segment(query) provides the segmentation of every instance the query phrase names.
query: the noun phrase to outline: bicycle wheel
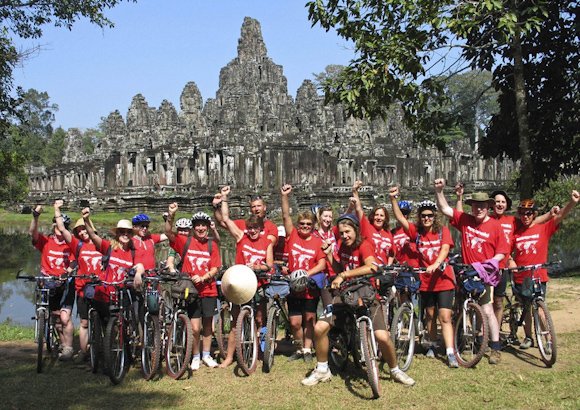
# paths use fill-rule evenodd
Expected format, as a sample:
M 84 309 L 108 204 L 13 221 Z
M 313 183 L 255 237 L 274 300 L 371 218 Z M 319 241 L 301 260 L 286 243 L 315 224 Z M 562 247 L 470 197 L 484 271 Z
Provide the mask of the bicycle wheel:
M 550 312 L 549 311 L 544 301 L 539 300 L 534 303 L 533 317 L 536 339 L 542 360 L 546 365 L 547 367 L 551 367 L 556 362 L 557 354 L 556 334 Z
M 44 312 L 40 311 L 37 311 L 36 331 L 37 341 L 37 373 L 42 373 L 43 369 L 43 362 L 44 344 L 46 332 L 46 323 L 45 319 Z
M 480 361 L 484 354 L 484 350 L 488 344 L 489 329 L 487 320 L 484 320 L 483 310 L 478 304 L 471 302 L 467 304 L 465 312 L 461 311 L 455 321 L 454 328 L 454 347 L 456 357 L 460 366 L 468 368 L 475 366 Z
M 174 379 L 178 379 L 182 377 L 187 370 L 190 362 L 193 348 L 193 337 L 191 323 L 186 314 L 178 314 L 176 320 L 171 323 L 168 334 L 168 341 L 166 355 L 166 371 L 169 376 Z
M 509 329 L 509 334 L 507 339 L 508 343 L 513 344 L 519 344 L 518 334 L 517 336 L 519 326 L 519 322 L 522 315 L 522 309 L 521 304 L 516 302 L 511 304 L 510 308 L 508 312 L 508 317 L 507 317 Z
M 90 365 L 93 373 L 97 373 L 98 371 L 103 340 L 102 329 L 102 325 L 100 317 L 97 311 L 93 310 L 90 314 L 89 319 L 89 332 L 88 339 L 89 343 L 88 350 L 89 348 Z
M 413 358 L 415 347 L 415 325 L 413 317 L 413 312 L 410 305 L 405 303 L 396 310 L 392 321 L 390 334 L 394 345 L 397 358 L 397 363 L 401 370 L 405 372 L 410 368 Z
M 161 341 L 159 320 L 159 316 L 147 314 L 144 321 L 143 328 L 143 344 L 141 352 L 141 365 L 143 376 L 146 380 L 151 380 L 158 372 L 160 363 L 161 349 Z
M 238 316 L 236 331 L 236 353 L 238 365 L 246 375 L 251 375 L 256 369 L 257 365 L 258 345 L 257 330 L 250 311 L 246 308 L 241 310 Z
M 265 346 L 263 364 L 263 371 L 267 373 L 271 371 L 274 361 L 274 356 L 276 341 L 277 339 L 279 322 L 278 309 L 276 306 L 271 306 L 268 312 L 267 319 L 267 328 L 265 338 Z
M 220 313 L 217 317 L 217 322 L 215 328 L 216 332 L 215 336 L 219 351 L 219 356 L 223 361 L 227 356 L 228 339 L 231 328 L 231 324 L 232 318 L 231 313 L 228 302 L 223 302 L 223 306 Z
M 332 368 L 333 372 L 338 372 L 343 371 L 346 367 L 348 359 L 348 338 L 346 334 L 342 329 L 333 326 L 328 333 L 329 343 L 329 363 Z
M 104 348 L 106 367 L 108 375 L 113 384 L 118 384 L 122 382 L 128 370 L 129 365 L 127 343 L 125 331 L 125 328 L 117 316 L 111 316 L 108 321 L 107 328 L 105 333 Z
M 373 342 L 373 336 L 370 329 L 365 321 L 361 321 L 359 327 L 359 336 L 361 344 L 362 361 L 364 362 L 369 384 L 373 393 L 373 398 L 380 398 L 379 372 L 378 367 L 378 359 L 376 353 L 376 349 Z

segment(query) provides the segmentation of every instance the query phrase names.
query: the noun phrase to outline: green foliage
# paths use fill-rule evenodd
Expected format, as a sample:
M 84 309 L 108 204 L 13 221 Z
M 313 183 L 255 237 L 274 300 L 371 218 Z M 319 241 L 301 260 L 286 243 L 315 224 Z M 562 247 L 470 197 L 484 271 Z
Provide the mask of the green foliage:
M 549 181 L 548 185 L 534 194 L 534 198 L 537 202 L 539 204 L 547 209 L 553 206 L 557 205 L 562 207 L 571 200 L 571 191 L 580 189 L 580 178 L 579 174 L 574 176 L 562 176 L 556 180 Z M 578 209 L 575 210 L 577 213 Z
M 64 149 L 66 133 L 61 127 L 58 127 L 48 140 L 46 145 L 43 150 L 43 163 L 49 167 L 54 166 L 62 162 L 62 154 Z
M 7 139 L 0 139 L 0 203 L 9 202 L 16 202 L 22 200 L 26 196 L 28 188 L 28 179 L 25 170 L 25 156 Z

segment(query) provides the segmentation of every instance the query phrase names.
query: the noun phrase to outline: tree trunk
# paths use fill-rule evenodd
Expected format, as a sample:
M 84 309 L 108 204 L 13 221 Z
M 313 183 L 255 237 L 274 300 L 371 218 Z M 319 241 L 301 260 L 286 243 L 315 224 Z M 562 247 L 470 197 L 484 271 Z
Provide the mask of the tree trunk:
M 524 69 L 521 42 L 519 30 L 517 30 L 513 40 L 512 49 L 514 60 L 514 86 L 516 118 L 518 129 L 520 157 L 521 161 L 520 176 L 520 198 L 531 198 L 533 193 L 533 167 L 530 150 L 530 140 L 528 119 L 527 112 L 527 99 L 524 76 Z

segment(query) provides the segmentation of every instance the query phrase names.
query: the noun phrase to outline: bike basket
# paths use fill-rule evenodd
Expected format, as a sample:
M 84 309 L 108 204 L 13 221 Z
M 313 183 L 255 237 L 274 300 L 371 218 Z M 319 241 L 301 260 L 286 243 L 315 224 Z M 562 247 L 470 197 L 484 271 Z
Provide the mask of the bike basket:
M 290 292 L 290 287 L 288 281 L 280 280 L 272 280 L 266 288 L 265 291 L 265 296 L 269 298 L 273 298 L 277 295 L 282 298 L 286 297 Z
M 352 307 L 358 307 L 358 300 L 361 299 L 365 306 L 370 306 L 376 298 L 376 291 L 370 284 L 364 283 L 359 283 L 354 285 L 349 286 L 341 292 L 341 298 L 344 303 Z
M 411 293 L 415 293 L 419 290 L 421 283 L 420 278 L 419 280 L 418 275 L 412 272 L 408 272 L 402 271 L 397 276 L 394 281 L 394 284 L 397 290 L 402 291 L 406 289 Z
M 469 294 L 480 295 L 485 292 L 485 285 L 478 275 L 476 271 L 475 270 L 464 273 L 463 286 L 464 291 Z
M 191 279 L 181 279 L 171 285 L 171 295 L 173 299 L 180 299 L 184 300 L 188 303 L 192 302 L 198 297 L 198 292 L 193 283 Z
M 530 277 L 525 277 L 521 285 L 520 291 L 520 295 L 522 298 L 531 300 L 533 298 L 534 294 L 534 282 L 532 278 Z

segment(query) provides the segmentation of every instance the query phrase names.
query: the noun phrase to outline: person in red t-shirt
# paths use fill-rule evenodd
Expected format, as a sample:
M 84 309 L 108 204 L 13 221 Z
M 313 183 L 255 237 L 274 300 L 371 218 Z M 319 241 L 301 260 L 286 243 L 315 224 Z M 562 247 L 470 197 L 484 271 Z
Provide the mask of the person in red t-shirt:
M 263 227 L 260 234 L 266 236 L 275 246 L 277 241 L 278 235 L 277 227 L 274 223 L 267 219 L 266 215 L 267 207 L 264 200 L 261 196 L 257 195 L 250 198 L 250 213 L 258 216 L 263 219 Z M 224 228 L 228 229 L 223 219 L 221 207 L 221 204 L 227 202 L 232 189 L 228 186 L 225 186 L 220 189 L 220 193 L 215 195 L 214 199 L 216 199 L 214 207 L 214 217 Z M 233 221 L 240 230 L 244 231 L 247 229 L 245 220 L 240 219 Z
M 135 251 L 135 262 L 143 264 L 145 270 L 150 270 L 154 269 L 156 265 L 155 256 L 155 244 L 167 240 L 167 236 L 164 234 L 152 234 L 149 232 L 150 220 L 149 215 L 141 213 L 136 215 L 132 218 L 133 232 L 132 240 Z
M 509 245 L 500 224 L 494 219 L 489 216 L 488 212 L 494 201 L 485 193 L 474 193 L 471 199 L 465 202 L 471 206 L 471 216 L 449 206 L 443 192 L 445 185 L 444 179 L 436 179 L 434 183 L 438 209 L 445 215 L 450 218 L 451 225 L 460 231 L 462 235 L 462 254 L 464 263 L 469 264 L 476 262 L 485 262 L 493 259 L 499 263 L 509 254 Z M 493 287 L 486 283 L 486 292 L 479 301 L 488 320 L 491 338 L 490 346 L 492 350 L 489 359 L 489 364 L 498 364 L 501 360 L 499 333 L 499 325 L 493 309 Z
M 172 230 L 174 218 L 178 209 L 178 203 L 171 203 L 168 208 L 168 215 L 165 225 L 165 234 L 169 240 L 171 247 L 183 258 L 181 272 L 189 274 L 198 292 L 199 297 L 187 306 L 188 315 L 191 321 L 193 333 L 193 356 L 190 368 L 194 371 L 198 370 L 201 362 L 211 368 L 217 367 L 217 363 L 211 356 L 212 325 L 214 316 L 217 312 L 217 286 L 215 278 L 221 265 L 219 246 L 211 243 L 208 237 L 211 219 L 205 212 L 196 212 L 192 218 L 192 236 L 179 235 Z M 202 353 L 200 358 L 199 343 L 201 333 L 202 335 Z
M 234 221 L 229 218 L 229 207 L 226 199 L 229 191 L 221 189 L 226 195 L 218 194 L 214 197 L 212 204 L 215 209 L 221 209 L 220 217 L 231 235 L 236 241 L 236 251 L 235 264 L 243 264 L 255 271 L 271 271 L 274 262 L 273 251 L 273 244 L 267 236 L 261 234 L 264 228 L 264 223 L 263 218 L 254 213 L 245 220 L 245 230 L 240 229 Z M 221 368 L 225 368 L 233 363 L 235 348 L 235 326 L 240 309 L 240 305 L 233 305 L 232 314 L 232 328 L 229 335 L 227 357 L 220 365 Z M 266 302 L 256 293 L 255 299 L 258 304 L 255 313 L 255 319 L 258 329 L 262 329 L 262 318 L 265 317 Z M 259 280 L 258 287 L 265 282 Z
M 63 229 L 67 229 L 71 219 L 59 211 L 63 201 L 55 201 L 53 222 L 51 235 L 46 236 L 38 232 L 38 220 L 43 206 L 37 205 L 33 211 L 33 217 L 29 230 L 33 245 L 41 252 L 41 274 L 48 276 L 54 276 L 58 277 L 72 271 L 70 265 L 74 258 L 69 247 L 57 226 L 57 220 L 61 220 Z M 69 279 L 56 289 L 54 294 L 49 297 L 49 306 L 52 313 L 58 315 L 62 326 L 57 326 L 63 347 L 62 351 L 59 355 L 59 359 L 64 361 L 69 360 L 73 357 L 73 339 L 74 327 L 71 316 L 75 298 L 74 281 Z
M 380 264 L 389 265 L 393 263 L 395 250 L 393 237 L 389 228 L 389 215 L 385 206 L 375 206 L 369 213 L 367 218 L 364 213 L 358 192 L 362 186 L 362 181 L 356 180 L 352 189 L 353 196 L 350 202 L 354 204 L 357 216 L 360 220 L 361 235 L 368 240 L 374 245 L 375 256 Z
M 425 315 L 426 327 L 432 344 L 425 356 L 435 357 L 435 342 L 437 338 L 437 330 L 435 316 L 435 310 L 437 309 L 446 351 L 449 367 L 455 368 L 459 367 L 454 351 L 453 342 L 452 311 L 454 303 L 455 291 L 455 275 L 451 266 L 446 266 L 444 270 L 440 270 L 441 265 L 449 259 L 447 257 L 450 249 L 454 244 L 449 229 L 441 225 L 438 219 L 436 203 L 429 201 L 422 201 L 417 206 L 417 220 L 415 224 L 407 220 L 399 208 L 397 200 L 399 193 L 398 187 L 392 187 L 389 191 L 393 211 L 396 218 L 410 238 L 412 242 L 416 244 L 419 255 L 419 265 L 425 268 L 426 272 L 420 274 L 421 282 L 421 306 L 425 308 Z
M 73 228 L 73 235 L 68 231 L 63 222 L 62 218 L 56 218 L 57 229 L 58 228 L 69 247 L 72 255 L 74 255 L 78 267 L 77 274 L 82 275 L 98 274 L 101 270 L 101 265 L 102 255 L 96 248 L 90 239 L 83 218 L 77 220 Z M 79 336 L 80 350 L 77 360 L 82 361 L 88 357 L 88 317 L 89 303 L 85 297 L 84 292 L 88 279 L 82 279 L 76 278 L 75 283 L 77 310 L 80 320 Z M 57 200 L 54 205 L 56 212 L 60 214 L 60 209 L 63 204 L 63 200 Z
M 390 231 L 393 237 L 395 256 L 395 261 L 401 264 L 407 264 L 412 267 L 417 268 L 419 267 L 419 255 L 417 252 L 416 243 L 410 240 L 409 236 L 405 231 L 401 224 L 397 222 L 397 226 Z M 403 200 L 397 203 L 404 218 L 408 220 L 411 215 L 413 209 L 412 205 L 409 201 Z
M 544 223 L 534 223 L 538 213 L 535 201 L 531 199 L 522 200 L 518 207 L 519 222 L 515 232 L 512 249 L 514 257 L 509 263 L 510 268 L 522 266 L 547 263 L 548 257 L 548 247 L 550 238 L 558 229 L 561 222 L 579 202 L 580 196 L 579 191 L 573 190 L 571 194 L 571 200 L 552 219 Z M 518 296 L 521 292 L 521 288 L 524 278 L 533 276 L 540 277 L 544 296 L 545 296 L 549 279 L 547 270 L 543 268 L 535 271 L 515 271 L 513 275 L 514 285 L 513 291 Z M 525 320 L 524 327 L 526 337 L 519 348 L 526 349 L 532 346 L 531 330 L 532 318 L 530 310 Z
M 298 213 L 296 220 L 296 226 L 294 226 L 290 215 L 289 196 L 292 191 L 292 185 L 286 184 L 281 187 L 281 204 L 283 221 L 287 237 L 286 242 L 286 248 L 288 255 L 288 269 L 290 273 L 299 270 L 306 270 L 308 277 L 324 271 L 326 267 L 326 259 L 322 248 L 322 240 L 312 234 L 316 220 L 313 213 L 309 211 Z M 298 347 L 296 352 L 288 360 L 296 360 L 302 358 L 307 362 L 312 361 L 312 347 L 315 321 L 320 292 L 307 286 L 304 291 L 297 293 L 292 291 L 287 300 L 290 323 L 295 342 Z
M 360 276 L 372 274 L 374 270 L 376 261 L 372 244 L 363 238 L 360 232 L 358 216 L 351 214 L 344 214 L 338 218 L 337 223 L 341 239 L 340 239 L 337 253 L 333 254 L 331 246 L 322 247 L 327 254 L 327 262 L 333 264 L 338 276 L 332 281 L 331 288 L 339 289 L 343 281 Z M 395 349 L 388 332 L 380 303 L 376 299 L 370 309 L 370 313 L 376 341 L 390 368 L 391 379 L 406 385 L 414 385 L 415 381 L 398 368 Z M 331 379 L 332 375 L 328 366 L 328 356 L 329 346 L 328 333 L 333 326 L 337 316 L 333 315 L 320 318 L 315 327 L 315 339 L 317 366 L 308 377 L 302 380 L 302 385 L 311 386 Z

